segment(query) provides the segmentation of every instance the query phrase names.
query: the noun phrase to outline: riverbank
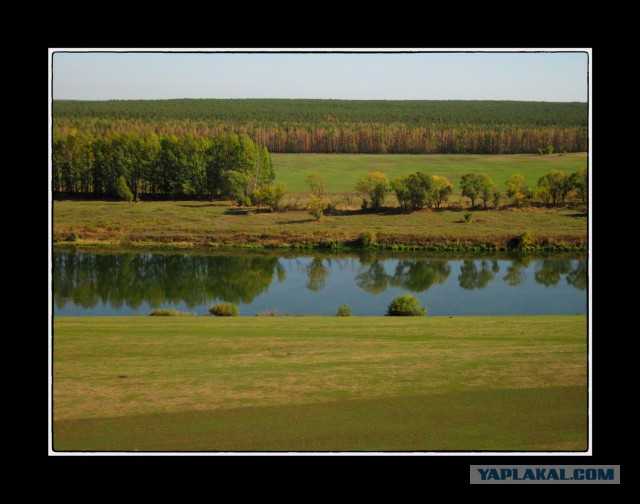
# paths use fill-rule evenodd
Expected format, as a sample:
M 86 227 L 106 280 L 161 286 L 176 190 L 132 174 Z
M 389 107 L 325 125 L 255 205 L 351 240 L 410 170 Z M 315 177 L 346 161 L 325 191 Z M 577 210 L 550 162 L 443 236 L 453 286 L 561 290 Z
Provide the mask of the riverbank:
M 572 250 L 583 251 L 587 249 L 587 214 L 566 208 L 504 208 L 499 210 L 473 211 L 468 222 L 463 215 L 468 212 L 460 208 L 437 211 L 428 209 L 408 214 L 393 210 L 377 213 L 364 213 L 356 209 L 345 209 L 316 221 L 305 210 L 290 210 L 282 212 L 257 212 L 253 209 L 234 207 L 225 202 L 187 201 L 146 202 L 134 204 L 112 201 L 84 201 L 62 200 L 53 203 L 53 242 L 59 244 L 104 247 L 131 247 L 212 248 L 227 247 L 250 248 L 324 248 L 328 249 L 373 248 L 397 250 L 495 251 L 517 248 L 544 251 Z M 520 237 L 527 236 L 524 244 Z
M 53 380 L 54 446 L 55 450 L 182 451 L 390 451 L 409 450 L 426 451 L 469 450 L 582 451 L 587 449 L 587 353 L 585 316 L 452 317 L 407 318 L 403 317 L 246 317 L 234 318 L 140 317 L 54 317 Z

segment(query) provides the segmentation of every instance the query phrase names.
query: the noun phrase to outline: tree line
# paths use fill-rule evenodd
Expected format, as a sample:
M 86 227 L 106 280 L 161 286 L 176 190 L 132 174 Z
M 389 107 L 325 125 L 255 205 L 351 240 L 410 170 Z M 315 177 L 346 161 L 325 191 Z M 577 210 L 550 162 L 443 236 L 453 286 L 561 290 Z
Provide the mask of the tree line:
M 377 210 L 383 207 L 387 195 L 393 192 L 400 207 L 406 211 L 414 211 L 427 207 L 439 209 L 443 203 L 448 201 L 453 192 L 453 186 L 447 177 L 418 172 L 389 180 L 385 174 L 380 172 L 371 172 L 356 183 L 355 191 L 363 197 L 361 208 Z M 519 174 L 513 174 L 505 183 L 507 196 L 513 205 L 520 207 L 523 202 L 530 203 L 537 199 L 550 206 L 564 205 L 568 196 L 572 192 L 581 203 L 586 204 L 588 197 L 588 174 L 586 169 L 582 168 L 570 175 L 554 169 L 540 177 L 535 186 L 528 187 L 523 176 Z M 497 209 L 504 195 L 488 175 L 480 173 L 467 173 L 462 176 L 460 182 L 461 196 L 469 198 L 472 209 L 481 202 L 485 210 L 491 204 Z M 328 199 L 321 199 L 317 187 L 324 187 L 324 180 L 315 172 L 306 179 L 310 185 L 312 202 L 324 201 L 325 206 L 329 205 Z M 322 218 L 322 213 L 314 212 L 315 207 L 310 212 L 317 219 Z
M 231 133 L 249 136 L 255 143 L 266 146 L 270 152 L 307 153 L 342 153 L 401 154 L 464 153 L 487 154 L 536 153 L 550 146 L 558 152 L 581 152 L 587 150 L 588 142 L 587 134 L 588 110 L 586 103 L 470 101 L 252 100 L 134 100 L 98 102 L 58 101 L 53 103 L 54 138 L 63 137 L 73 130 L 83 131 L 95 136 L 103 136 L 110 132 L 133 132 L 166 135 L 218 136 Z
M 77 193 L 92 193 L 99 195 L 123 196 L 129 190 L 132 199 L 139 199 L 141 195 L 164 195 L 175 198 L 188 195 L 213 197 L 224 196 L 237 199 L 266 190 L 275 178 L 270 154 L 266 148 L 255 144 L 248 136 L 231 134 L 208 137 L 188 135 L 178 136 L 130 131 L 115 133 L 95 137 L 86 132 L 71 131 L 67 136 L 53 139 L 52 186 L 54 192 Z

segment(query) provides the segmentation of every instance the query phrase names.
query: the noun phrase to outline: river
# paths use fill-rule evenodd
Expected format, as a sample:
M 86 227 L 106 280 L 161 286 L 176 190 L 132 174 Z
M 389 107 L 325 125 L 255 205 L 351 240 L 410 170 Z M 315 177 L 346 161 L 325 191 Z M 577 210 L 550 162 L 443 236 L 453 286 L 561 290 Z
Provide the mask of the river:
M 512 256 L 444 255 L 425 253 L 388 253 L 364 252 L 343 254 L 257 251 L 229 251 L 210 253 L 94 253 L 55 251 L 53 257 L 53 315 L 146 315 L 155 308 L 171 308 L 207 316 L 209 305 L 219 302 L 238 303 L 241 315 L 276 313 L 283 315 L 333 315 L 341 304 L 349 304 L 353 314 L 363 316 L 384 315 L 392 297 L 406 293 L 414 294 L 433 316 L 586 314 L 587 308 L 587 259 L 585 255 Z

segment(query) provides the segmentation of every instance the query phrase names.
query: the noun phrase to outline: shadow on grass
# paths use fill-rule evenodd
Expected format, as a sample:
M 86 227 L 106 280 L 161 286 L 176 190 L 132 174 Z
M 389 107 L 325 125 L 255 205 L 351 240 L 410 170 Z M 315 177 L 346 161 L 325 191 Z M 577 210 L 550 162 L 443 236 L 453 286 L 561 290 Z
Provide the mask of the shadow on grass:
M 228 208 L 225 212 L 224 211 L 225 215 L 248 215 L 249 211 L 249 209 L 235 208 Z
M 403 209 L 395 207 L 385 207 L 375 210 L 369 209 L 365 210 L 359 209 L 336 209 L 325 213 L 325 215 L 330 216 L 345 216 L 368 215 L 407 215 L 413 213 Z
M 278 221 L 277 224 L 284 224 L 282 225 L 291 224 L 303 224 L 308 223 L 317 222 L 316 220 L 312 218 L 307 218 L 309 219 L 303 219 L 293 220 L 295 219 Z
M 120 417 L 59 420 L 54 422 L 54 450 L 65 451 L 277 451 L 497 451 L 523 450 L 528 451 L 585 451 L 588 445 L 586 414 L 587 394 L 584 386 L 553 386 L 519 390 L 482 389 L 477 391 L 447 392 L 440 394 L 415 393 L 411 395 L 380 398 L 336 398 L 327 402 L 306 404 L 258 405 L 228 409 L 158 413 L 153 412 Z

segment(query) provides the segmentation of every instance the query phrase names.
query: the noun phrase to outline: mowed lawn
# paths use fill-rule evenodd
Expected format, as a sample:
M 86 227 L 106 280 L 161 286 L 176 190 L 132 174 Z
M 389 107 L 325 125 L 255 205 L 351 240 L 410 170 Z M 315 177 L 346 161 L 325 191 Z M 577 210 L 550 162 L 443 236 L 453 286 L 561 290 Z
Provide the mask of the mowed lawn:
M 374 317 L 333 318 L 329 317 L 152 318 L 142 317 L 55 317 L 53 353 L 53 450 L 106 451 L 433 451 L 470 450 L 583 451 L 587 449 L 587 341 L 585 316 L 449 317 L 406 318 Z
M 277 180 L 286 183 L 289 191 L 295 193 L 309 191 L 304 178 L 310 173 L 317 172 L 324 176 L 329 191 L 335 193 L 347 191 L 361 178 L 369 172 L 378 171 L 385 173 L 389 179 L 420 171 L 434 175 L 447 176 L 454 186 L 454 199 L 458 199 L 460 195 L 459 183 L 462 175 L 469 172 L 484 173 L 491 177 L 501 192 L 506 193 L 505 181 L 514 173 L 524 175 L 527 185 L 536 185 L 538 178 L 553 168 L 570 174 L 581 168 L 587 168 L 587 153 L 577 153 L 542 155 L 408 155 L 390 154 L 386 155 L 352 154 L 281 154 L 273 153 L 272 158 Z

